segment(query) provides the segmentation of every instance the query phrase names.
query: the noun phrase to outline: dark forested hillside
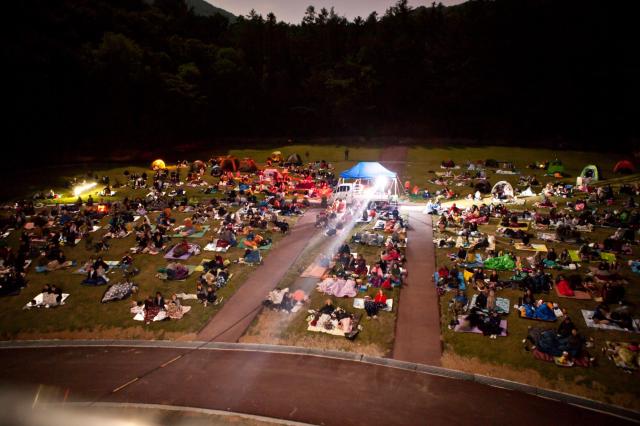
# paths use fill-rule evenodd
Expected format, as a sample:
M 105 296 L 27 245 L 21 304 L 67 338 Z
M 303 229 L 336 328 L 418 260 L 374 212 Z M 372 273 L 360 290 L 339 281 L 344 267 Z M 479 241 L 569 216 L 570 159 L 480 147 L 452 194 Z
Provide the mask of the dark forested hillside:
M 6 92 L 9 140 L 22 148 L 45 140 L 57 149 L 92 149 L 94 141 L 121 148 L 131 143 L 158 145 L 220 136 L 392 134 L 420 136 L 460 136 L 481 139 L 568 139 L 594 145 L 622 146 L 638 133 L 639 65 L 635 18 L 629 2 L 608 3 L 585 0 L 478 0 L 447 8 L 440 5 L 411 9 L 402 0 L 381 16 L 373 15 L 348 21 L 332 10 L 309 8 L 298 26 L 280 23 L 274 15 L 263 16 L 253 13 L 230 22 L 222 15 L 199 16 L 181 0 L 157 0 L 151 4 L 142 0 L 21 0 L 5 5 L 8 34 L 2 41 L 8 72 Z

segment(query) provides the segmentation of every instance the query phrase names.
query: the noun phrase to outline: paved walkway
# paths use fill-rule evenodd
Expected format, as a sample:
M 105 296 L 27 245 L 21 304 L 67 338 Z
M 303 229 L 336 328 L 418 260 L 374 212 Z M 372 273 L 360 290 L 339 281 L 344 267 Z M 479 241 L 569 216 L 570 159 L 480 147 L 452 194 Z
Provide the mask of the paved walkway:
M 419 207 L 405 209 L 409 212 L 408 247 L 406 251 L 408 276 L 406 284 L 401 290 L 398 307 L 398 317 L 396 323 L 394 346 L 392 355 L 394 359 L 432 365 L 440 365 L 442 350 L 440 322 L 439 301 L 435 288 L 431 281 L 435 268 L 435 256 L 433 242 L 431 217 L 422 214 Z M 401 177 L 407 160 L 408 150 L 406 146 L 396 145 L 384 149 L 380 155 L 380 159 L 386 167 L 398 173 Z
M 399 425 L 481 425 L 510 423 L 516 418 L 519 425 L 540 425 L 540 416 L 523 414 L 539 413 L 551 424 L 625 424 L 624 420 L 575 406 L 530 395 L 475 383 L 378 365 L 314 356 L 229 350 L 192 350 L 172 348 L 109 347 L 0 349 L 0 377 L 12 386 L 23 385 L 27 395 L 34 395 L 41 384 L 60 388 L 59 396 L 66 394 L 68 402 L 148 403 L 224 410 L 316 424 L 344 426 L 370 424 Z
M 315 215 L 313 211 L 307 211 L 297 222 L 291 230 L 271 251 L 265 258 L 263 264 L 256 268 L 233 296 L 225 303 L 223 307 L 198 334 L 197 339 L 204 341 L 229 342 L 237 342 L 249 326 L 260 310 L 261 304 L 268 293 L 276 287 L 297 257 L 303 250 L 316 230 L 315 225 Z
M 393 352 L 394 359 L 433 365 L 439 365 L 442 351 L 440 321 L 439 302 L 437 293 L 431 279 L 435 270 L 435 256 L 433 242 L 431 217 L 414 210 L 410 212 L 408 236 L 408 246 L 406 250 L 408 275 L 406 285 L 401 289 L 398 310 L 398 314 Z

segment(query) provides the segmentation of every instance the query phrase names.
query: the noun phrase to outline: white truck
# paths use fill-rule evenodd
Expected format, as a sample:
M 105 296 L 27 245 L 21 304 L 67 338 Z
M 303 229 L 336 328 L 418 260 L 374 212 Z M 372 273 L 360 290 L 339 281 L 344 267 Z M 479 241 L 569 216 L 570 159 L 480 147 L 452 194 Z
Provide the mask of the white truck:
M 359 183 L 340 183 L 335 186 L 332 194 L 329 200 L 330 204 L 337 200 L 343 200 L 348 204 L 352 204 L 354 200 L 361 199 L 366 199 L 370 201 L 393 201 L 395 197 L 389 194 L 385 189 L 381 189 L 374 186 L 366 186 Z

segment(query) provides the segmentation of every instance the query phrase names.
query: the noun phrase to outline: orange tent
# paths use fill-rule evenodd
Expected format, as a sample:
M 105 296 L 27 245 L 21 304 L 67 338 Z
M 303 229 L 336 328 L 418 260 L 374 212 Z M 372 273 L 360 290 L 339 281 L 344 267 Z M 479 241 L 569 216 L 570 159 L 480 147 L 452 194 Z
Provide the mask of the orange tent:
M 159 170 L 166 169 L 166 165 L 164 161 L 161 159 L 157 159 L 152 162 L 151 167 L 152 170 Z

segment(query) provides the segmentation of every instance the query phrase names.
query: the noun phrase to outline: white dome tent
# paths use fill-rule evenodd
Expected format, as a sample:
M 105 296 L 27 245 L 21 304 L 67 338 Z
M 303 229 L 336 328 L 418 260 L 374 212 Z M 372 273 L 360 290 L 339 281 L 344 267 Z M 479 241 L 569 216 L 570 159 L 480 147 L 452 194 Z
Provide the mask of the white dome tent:
M 502 202 L 512 202 L 515 198 L 515 194 L 514 190 L 512 186 L 509 182 L 505 181 L 498 181 L 493 187 L 491 192 L 493 201 L 504 203 Z

